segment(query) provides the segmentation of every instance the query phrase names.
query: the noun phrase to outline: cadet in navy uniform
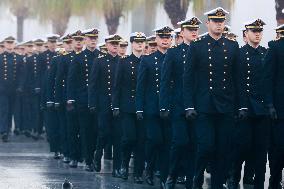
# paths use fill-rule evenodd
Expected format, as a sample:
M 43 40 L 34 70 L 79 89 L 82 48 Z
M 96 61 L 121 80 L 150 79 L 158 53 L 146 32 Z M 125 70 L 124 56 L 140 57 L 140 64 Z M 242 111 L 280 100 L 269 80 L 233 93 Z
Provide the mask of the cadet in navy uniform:
M 84 42 L 84 38 L 82 33 L 79 29 L 77 31 L 72 34 L 71 34 L 73 41 L 72 40 L 73 48 L 74 52 L 73 52 L 69 54 L 71 56 L 65 56 L 60 67 L 61 67 L 58 74 L 63 73 L 62 77 L 58 78 L 57 79 L 58 85 L 64 85 L 65 89 L 63 88 L 62 97 L 58 99 L 59 104 L 62 104 L 63 107 L 66 104 L 68 130 L 69 142 L 70 157 L 71 161 L 69 165 L 72 168 L 77 168 L 78 164 L 78 161 L 81 161 L 81 151 L 80 142 L 81 138 L 80 134 L 79 121 L 77 113 L 75 110 L 75 107 L 72 100 L 70 102 L 70 92 L 72 98 L 76 98 L 74 96 L 74 88 L 69 88 L 69 84 L 68 80 L 70 67 L 73 62 L 74 58 L 77 54 L 80 54 L 83 48 Z M 72 99 L 75 100 L 77 99 Z
M 94 124 L 92 121 L 90 112 L 88 106 L 88 93 L 89 77 L 93 64 L 95 58 L 99 55 L 99 51 L 95 47 L 93 43 L 96 45 L 98 37 L 98 29 L 91 29 L 86 31 L 83 33 L 76 33 L 78 34 L 72 37 L 75 39 L 85 39 L 86 37 L 87 46 L 86 50 L 76 53 L 72 62 L 69 67 L 68 73 L 67 84 L 67 97 L 68 99 L 67 104 L 70 108 L 75 110 L 79 125 L 82 157 L 86 164 L 85 171 L 93 171 L 93 156 L 95 148 L 94 146 L 96 137 L 95 134 Z
M 140 178 L 144 169 L 144 140 L 144 130 L 143 126 L 136 118 L 135 100 L 136 92 L 136 88 L 137 74 L 138 68 L 145 45 L 146 37 L 144 33 L 139 32 L 135 32 L 130 35 L 130 41 L 132 48 L 132 54 L 128 56 L 124 56 L 119 60 L 116 71 L 115 78 L 114 88 L 113 103 L 113 113 L 115 117 L 119 117 L 120 122 L 122 129 L 122 143 L 121 147 L 122 151 L 122 167 L 121 171 L 123 180 L 128 178 L 128 171 L 130 158 L 133 151 L 134 153 L 134 178 L 136 183 L 141 183 L 142 180 Z
M 101 53 L 97 48 L 98 38 L 99 30 L 96 28 L 93 28 L 85 30 L 83 32 L 85 35 L 85 40 L 86 48 L 83 52 L 87 55 L 87 59 L 91 64 L 92 65 L 94 61 Z M 90 161 L 94 162 L 93 161 L 93 155 L 95 151 L 96 146 L 97 134 L 97 116 L 94 112 L 91 116 L 90 121 L 90 126 L 87 130 L 88 133 L 92 134 L 89 141 L 87 142 L 90 148 L 89 150 L 90 152 Z M 111 147 L 111 143 L 110 146 L 110 151 L 113 151 L 112 150 Z M 110 153 L 110 157 L 111 156 L 111 152 Z M 91 73 L 91 68 L 90 71 Z
M 270 158 L 270 180 L 269 189 L 276 189 L 280 188 L 280 184 L 282 176 L 282 170 L 284 167 L 284 160 L 283 162 L 284 154 L 284 137 L 283 139 L 284 131 L 284 103 L 283 99 L 284 91 L 284 76 L 283 78 L 284 67 L 283 63 L 284 57 L 283 51 L 284 45 L 284 25 L 282 25 L 277 28 L 279 40 L 268 42 L 269 48 L 265 58 L 264 73 L 264 83 L 265 97 L 264 101 L 269 111 L 270 116 L 273 121 L 272 129 L 271 130 L 272 134 Z
M 68 71 L 68 67 L 72 60 L 74 56 L 74 53 L 72 44 L 72 40 L 73 40 L 71 35 L 68 34 L 62 37 L 63 45 L 65 51 L 62 55 L 59 62 L 57 64 L 55 80 L 55 87 L 54 106 L 58 114 L 60 127 L 62 130 L 62 135 L 60 139 L 62 146 L 62 152 L 64 156 L 63 161 L 65 163 L 70 163 L 70 152 L 71 148 L 70 143 L 70 137 L 69 132 L 70 130 L 76 122 L 75 120 L 72 120 L 73 115 L 71 113 L 71 115 L 66 112 L 66 100 L 67 102 L 66 93 L 67 75 Z
M 37 88 L 40 88 L 40 81 L 41 76 L 39 74 L 39 63 L 37 59 L 37 55 L 33 53 L 33 41 L 29 41 L 25 43 L 24 44 L 27 54 L 24 59 L 24 66 L 25 64 L 23 83 L 24 81 L 23 96 L 23 109 L 27 111 L 23 111 L 23 129 L 24 133 L 27 137 L 31 137 L 32 133 L 32 131 L 36 131 L 37 127 L 38 127 L 39 109 L 40 96 L 37 92 Z
M 39 70 L 41 77 L 41 87 L 36 90 L 41 94 L 40 103 L 41 109 L 44 109 L 44 121 L 48 139 L 50 144 L 50 151 L 54 153 L 54 158 L 59 160 L 60 156 L 60 150 L 59 145 L 56 144 L 59 142 L 58 134 L 59 130 L 57 130 L 59 123 L 58 117 L 57 113 L 54 108 L 54 80 L 55 82 L 54 74 L 56 67 L 58 57 L 51 62 L 53 57 L 57 56 L 56 49 L 56 43 L 59 37 L 59 36 L 55 34 L 51 34 L 47 36 L 47 41 L 48 49 L 39 55 L 40 66 Z
M 16 55 L 13 51 L 15 46 L 15 38 L 10 36 L 4 39 L 4 43 L 5 51 L 0 56 L 0 133 L 2 137 L 3 142 L 8 142 L 8 135 L 10 131 L 12 124 L 12 119 L 13 109 L 14 103 L 15 93 L 21 91 L 18 84 L 19 77 L 21 70 L 21 64 L 18 64 L 20 57 Z
M 153 185 L 153 173 L 156 159 L 159 154 L 161 163 L 160 164 L 162 167 L 158 169 L 161 171 L 161 179 L 162 185 L 164 184 L 167 176 L 168 156 L 168 149 L 170 138 L 170 126 L 164 121 L 160 119 L 159 102 L 160 89 L 161 71 L 162 66 L 165 55 L 168 49 L 171 45 L 172 40 L 171 33 L 173 29 L 167 26 L 155 29 L 156 38 L 157 46 L 158 50 L 151 54 L 143 57 L 140 64 L 138 72 L 136 98 L 136 109 L 137 119 L 141 121 L 145 127 L 146 131 L 146 161 L 147 165 L 146 170 L 146 181 L 149 185 Z
M 175 45 L 179 45 L 179 44 L 183 43 L 183 38 L 181 34 L 181 28 L 178 28 L 174 30 L 174 33 Z
M 265 174 L 268 144 L 269 130 L 269 123 L 268 112 L 263 103 L 264 95 L 263 85 L 264 61 L 264 57 L 266 53 L 266 49 L 260 45 L 263 33 L 263 26 L 266 24 L 260 19 L 256 19 L 245 24 L 247 44 L 240 49 L 239 69 L 240 71 L 240 87 L 239 91 L 240 102 L 239 119 L 241 119 L 236 128 L 237 130 L 237 141 L 235 141 L 235 151 L 233 165 L 233 172 L 234 182 L 231 187 L 233 189 L 237 189 L 239 184 L 243 161 L 250 155 L 252 156 L 253 168 L 255 172 L 254 183 L 254 188 L 264 189 Z
M 18 92 L 15 97 L 14 114 L 14 119 L 15 127 L 14 131 L 13 131 L 15 135 L 17 135 L 21 134 L 23 127 L 23 94 L 21 91 L 20 93 Z M 15 52 L 19 58 L 20 60 L 21 61 L 17 63 L 20 64 L 23 69 L 22 69 L 23 71 L 18 80 L 18 82 L 23 81 L 24 77 L 24 66 L 23 61 L 24 55 L 20 52 L 20 48 L 21 46 L 19 43 L 17 46 L 18 50 L 16 51 L 15 49 Z
M 111 100 L 114 90 L 114 84 L 115 70 L 119 57 L 117 54 L 118 52 L 118 45 L 122 38 L 118 35 L 112 35 L 105 38 L 106 46 L 109 53 L 100 55 L 94 62 L 90 77 L 89 88 L 89 103 L 90 111 L 97 113 L 98 121 L 98 135 L 95 155 L 94 164 L 95 171 L 100 172 L 101 168 L 101 160 L 104 148 L 107 143 L 107 138 L 112 137 L 116 142 L 117 133 L 115 129 L 117 129 L 115 121 L 113 117 L 112 110 L 113 109 Z M 120 165 L 120 153 L 116 151 L 116 145 L 114 141 L 113 152 L 114 150 L 113 165 L 113 171 L 119 169 Z
M 194 121 L 196 133 L 197 151 L 195 176 L 199 177 L 202 175 L 207 164 L 210 160 L 212 166 L 211 179 L 211 183 L 212 189 L 222 189 L 228 164 L 228 156 L 231 141 L 230 138 L 234 123 L 234 115 L 236 107 L 237 75 L 237 64 L 239 53 L 239 47 L 237 42 L 231 41 L 223 37 L 222 34 L 224 28 L 227 11 L 220 7 L 208 12 L 204 14 L 208 16 L 207 26 L 209 34 L 191 43 L 187 54 L 187 58 L 185 66 L 183 91 L 186 114 L 186 118 Z M 197 182 L 197 188 L 202 188 Z M 196 178 L 197 181 L 201 178 Z
M 168 179 L 166 184 L 170 188 L 174 188 L 179 169 L 181 165 L 186 164 L 185 168 L 187 179 L 186 187 L 191 189 L 194 172 L 194 142 L 193 138 L 194 134 L 192 123 L 189 125 L 185 117 L 182 89 L 183 89 L 183 81 L 184 63 L 185 65 L 187 51 L 191 41 L 195 40 L 198 36 L 199 25 L 201 22 L 198 18 L 195 17 L 182 21 L 178 23 L 181 27 L 181 34 L 183 37 L 183 43 L 168 50 L 164 60 L 164 64 L 162 68 L 161 77 L 160 109 L 161 118 L 168 118 L 170 113 L 170 117 L 172 128 L 172 133 L 173 135 L 170 153 L 170 166 Z
M 46 93 L 47 75 L 48 71 L 47 71 L 50 66 L 50 62 L 53 57 L 56 56 L 56 52 L 55 51 L 56 47 L 56 43 L 59 37 L 59 35 L 55 34 L 51 34 L 47 35 L 47 45 L 48 49 L 45 51 L 39 54 L 38 57 L 40 63 L 39 70 L 39 74 L 41 77 L 41 87 L 36 89 L 36 93 L 40 94 L 40 109 L 41 111 L 46 109 Z M 47 127 L 48 117 L 49 117 L 46 111 L 43 111 L 41 115 L 42 115 L 38 131 L 39 133 L 42 132 L 43 126 L 44 124 L 46 128 Z
M 146 43 L 148 47 L 147 50 L 146 54 L 145 52 L 144 54 L 149 55 L 147 54 L 151 54 L 156 51 L 157 51 L 157 44 L 155 38 L 156 40 L 156 36 L 154 35 L 150 36 L 146 38 Z

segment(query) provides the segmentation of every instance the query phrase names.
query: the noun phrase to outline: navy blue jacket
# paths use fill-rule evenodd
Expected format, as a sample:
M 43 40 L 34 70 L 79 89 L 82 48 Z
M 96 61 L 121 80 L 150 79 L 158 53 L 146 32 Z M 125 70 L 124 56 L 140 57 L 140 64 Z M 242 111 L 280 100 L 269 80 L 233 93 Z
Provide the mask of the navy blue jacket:
M 47 95 L 48 91 L 47 89 L 48 77 L 48 73 L 50 68 L 50 64 L 51 60 L 58 54 L 56 52 L 52 52 L 49 50 L 43 52 L 38 55 L 40 63 L 40 67 L 41 81 L 41 96 L 40 103 L 42 107 L 45 107 L 47 100 Z
M 185 111 L 183 97 L 183 79 L 184 67 L 186 59 L 186 56 L 189 45 L 183 43 L 173 47 L 168 50 L 165 57 L 161 73 L 160 99 L 160 110 L 169 110 L 172 115 L 179 115 L 184 114 Z
M 222 37 L 218 40 L 213 39 L 209 34 L 192 42 L 189 48 L 185 65 L 183 95 L 184 95 L 185 110 L 193 108 L 199 112 L 206 113 L 234 113 L 238 106 L 236 98 L 237 99 L 238 65 L 239 47 L 237 42 Z
M 21 56 L 17 55 L 14 53 L 12 53 L 5 52 L 0 55 L 0 94 L 5 94 L 9 95 L 15 93 L 16 90 L 19 86 L 21 81 L 20 81 L 23 70 L 23 65 Z
M 99 55 L 98 54 L 97 52 L 98 51 L 92 52 L 96 54 L 92 54 L 85 50 L 79 53 L 76 53 L 69 67 L 67 79 L 67 100 L 75 102 L 77 107 L 82 108 L 87 108 L 88 106 L 88 91 L 89 79 L 92 67 L 94 62 L 95 56 Z
M 67 99 L 66 93 L 67 89 L 67 78 L 69 66 L 71 63 L 71 62 L 73 59 L 75 53 L 74 51 L 67 54 L 63 54 L 60 61 L 57 64 L 57 68 L 55 82 L 55 103 L 64 104 L 66 103 Z
M 249 115 L 266 115 L 267 111 L 263 103 L 264 97 L 263 77 L 264 71 L 264 58 L 266 53 L 266 49 L 260 46 L 255 49 L 248 44 L 240 49 L 240 56 L 239 63 L 240 77 L 239 75 L 241 85 L 239 89 L 240 95 L 239 94 L 240 102 L 240 108 L 248 108 Z
M 118 62 L 115 76 L 113 102 L 113 108 L 116 109 L 120 109 L 120 111 L 128 113 L 135 113 L 136 111 L 135 103 L 136 89 L 137 77 L 138 67 L 141 60 L 141 59 L 137 57 L 133 54 L 129 55 L 131 56 L 122 57 Z
M 38 88 L 40 89 L 41 87 L 41 81 L 40 64 L 39 59 L 37 54 L 34 54 L 30 56 L 26 56 L 24 59 L 25 64 L 24 79 L 24 93 L 30 95 L 34 95 L 35 93 L 35 89 Z
M 156 52 L 146 56 L 143 56 L 139 68 L 138 73 L 136 97 L 136 111 L 138 112 L 142 112 L 149 115 L 159 115 L 159 104 L 160 86 L 161 74 L 161 70 L 165 55 L 159 51 L 156 51 Z
M 55 81 L 57 69 L 58 61 L 59 63 L 62 59 L 62 55 L 58 55 L 53 57 L 49 65 L 49 67 L 47 75 L 46 92 L 46 101 L 49 102 L 54 103 L 55 99 Z
M 284 103 L 283 99 L 284 95 L 284 61 L 284 51 L 283 53 L 284 45 L 284 39 L 283 37 L 278 40 L 269 42 L 269 48 L 267 54 L 265 58 L 264 73 L 265 98 L 265 102 L 266 106 L 270 106 L 274 105 L 274 108 L 275 106 L 277 112 L 278 118 L 284 118 Z
M 113 107 L 112 106 L 112 97 L 114 90 L 114 85 L 115 71 L 119 57 L 120 56 L 117 56 L 113 57 L 112 55 L 108 54 L 105 54 L 101 55 L 96 59 L 95 60 L 90 77 L 89 88 L 89 98 L 88 96 L 89 103 L 89 107 L 95 107 L 98 112 L 105 113 L 111 111 Z

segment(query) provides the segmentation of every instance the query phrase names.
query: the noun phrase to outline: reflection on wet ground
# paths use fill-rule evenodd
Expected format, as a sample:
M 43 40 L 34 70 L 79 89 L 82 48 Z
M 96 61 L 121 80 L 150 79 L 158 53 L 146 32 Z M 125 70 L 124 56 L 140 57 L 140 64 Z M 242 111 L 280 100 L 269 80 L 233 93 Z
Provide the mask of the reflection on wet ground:
M 82 165 L 75 169 L 70 168 L 68 167 L 60 161 L 53 159 L 52 154 L 49 153 L 48 144 L 43 141 L 32 141 L 32 139 L 28 139 L 23 136 L 11 137 L 11 142 L 7 143 L 0 143 L 0 189 L 60 189 L 61 185 L 65 178 L 69 179 L 74 185 L 74 189 L 89 189 L 93 188 L 98 189 L 154 189 L 158 188 L 158 179 L 156 182 L 155 187 L 150 187 L 146 185 L 140 185 L 134 184 L 131 178 L 127 181 L 111 177 L 111 163 L 109 160 L 105 160 L 103 169 L 101 173 L 91 173 L 84 171 Z M 205 181 L 205 189 L 210 188 L 208 187 L 209 175 L 206 174 Z M 267 186 L 269 171 L 267 167 L 266 180 L 266 188 Z M 182 185 L 178 185 L 177 189 L 183 189 Z M 245 189 L 253 188 L 246 185 Z

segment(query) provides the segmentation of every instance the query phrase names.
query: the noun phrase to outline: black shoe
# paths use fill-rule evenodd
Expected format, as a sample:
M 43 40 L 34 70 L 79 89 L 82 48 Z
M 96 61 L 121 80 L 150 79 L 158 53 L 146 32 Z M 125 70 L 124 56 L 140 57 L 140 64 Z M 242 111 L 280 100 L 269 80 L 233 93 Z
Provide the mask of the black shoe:
M 254 185 L 254 179 L 250 177 L 244 177 L 243 180 L 243 184 L 246 185 Z
M 127 180 L 128 178 L 128 172 L 126 168 L 121 168 L 120 172 L 121 176 L 121 177 L 123 180 Z
M 168 178 L 165 184 L 165 189 L 174 189 L 175 187 L 175 183 L 173 179 L 172 178 Z
M 93 165 L 91 163 L 90 165 L 86 165 L 85 167 L 85 171 L 89 172 L 93 172 L 94 170 Z
M 66 164 L 70 163 L 70 159 L 68 157 L 64 157 L 63 159 L 63 163 L 67 163 Z
M 24 135 L 29 138 L 31 137 L 31 132 L 29 131 L 24 131 Z
M 178 177 L 177 180 L 177 184 L 185 184 L 185 177 Z
M 59 160 L 57 159 L 61 159 L 60 153 L 59 152 L 55 152 L 54 157 L 54 159 Z
M 20 133 L 19 129 L 15 129 L 14 132 L 14 133 L 16 136 L 20 135 Z
M 146 175 L 145 180 L 148 185 L 153 186 L 154 185 L 153 178 L 152 176 L 148 175 Z
M 142 177 L 139 177 L 135 176 L 134 178 L 134 182 L 137 184 L 142 184 L 143 182 L 143 181 Z
M 62 185 L 62 189 L 73 189 L 73 187 L 72 183 L 67 180 L 65 180 L 65 181 Z
M 72 160 L 69 165 L 70 168 L 77 168 L 78 166 L 78 161 L 74 160 Z
M 2 141 L 5 143 L 9 141 L 9 138 L 7 133 L 4 133 L 2 136 Z
M 116 169 L 112 172 L 112 176 L 116 178 L 121 178 L 121 174 L 119 170 L 117 169 Z
M 166 189 L 165 184 L 165 182 L 160 182 L 160 189 Z
M 101 161 L 99 160 L 95 160 L 94 163 L 94 169 L 96 172 L 100 172 L 101 170 Z
M 160 171 L 157 171 L 153 174 L 158 178 L 160 178 L 161 174 Z
M 227 181 L 227 185 L 226 185 L 228 189 L 238 189 L 239 184 L 237 183 L 239 182 L 237 182 L 232 179 L 228 179 Z

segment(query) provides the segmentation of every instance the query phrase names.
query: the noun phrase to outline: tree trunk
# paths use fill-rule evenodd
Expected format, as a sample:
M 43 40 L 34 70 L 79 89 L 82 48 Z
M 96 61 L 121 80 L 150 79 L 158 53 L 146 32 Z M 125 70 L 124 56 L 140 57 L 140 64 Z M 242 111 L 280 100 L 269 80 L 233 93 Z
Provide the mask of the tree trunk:
M 189 4 L 189 0 L 164 0 L 164 8 L 168 15 L 171 21 L 172 25 L 176 28 L 177 26 L 177 22 L 178 22 L 185 19 L 186 17 L 187 12 Z
M 279 25 L 284 24 L 284 1 L 282 0 L 275 0 L 276 6 L 275 5 L 276 11 L 276 16 L 277 24 Z
M 23 40 L 23 36 L 24 24 L 24 20 L 25 20 L 24 16 L 17 16 L 17 38 L 18 42 L 22 42 Z

